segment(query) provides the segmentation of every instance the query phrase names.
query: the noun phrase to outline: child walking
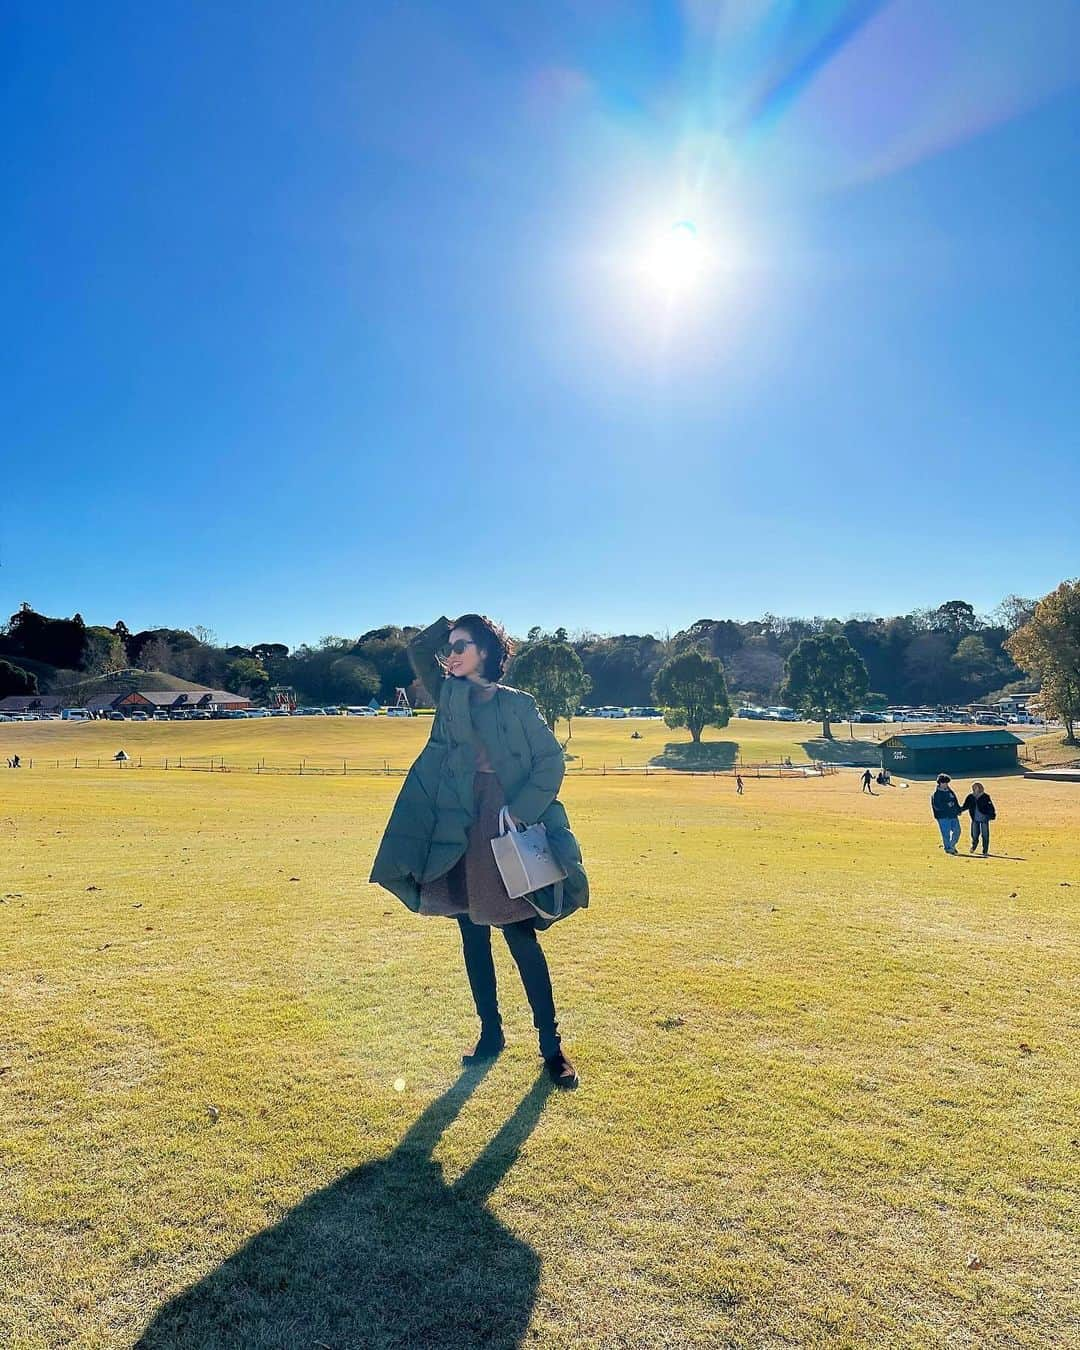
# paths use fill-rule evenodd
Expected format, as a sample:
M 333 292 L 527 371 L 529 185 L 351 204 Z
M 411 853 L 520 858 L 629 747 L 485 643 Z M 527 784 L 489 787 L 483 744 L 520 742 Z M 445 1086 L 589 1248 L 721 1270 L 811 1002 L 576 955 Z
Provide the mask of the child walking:
M 970 812 L 971 847 L 970 852 L 974 855 L 981 841 L 983 857 L 988 856 L 990 840 L 990 822 L 996 819 L 996 810 L 992 801 L 981 782 L 973 782 L 971 790 L 960 807 L 961 813 Z

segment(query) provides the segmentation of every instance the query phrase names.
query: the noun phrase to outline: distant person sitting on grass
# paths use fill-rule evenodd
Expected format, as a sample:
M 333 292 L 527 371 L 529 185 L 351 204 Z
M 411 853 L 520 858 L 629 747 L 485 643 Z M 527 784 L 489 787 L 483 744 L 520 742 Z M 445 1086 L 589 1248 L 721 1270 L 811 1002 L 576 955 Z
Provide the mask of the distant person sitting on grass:
M 943 773 L 938 776 L 936 789 L 931 798 L 931 803 L 933 814 L 939 826 L 945 852 L 955 855 L 961 832 L 959 817 L 961 808 L 955 793 L 951 788 L 949 775 Z
M 862 791 L 874 795 L 871 787 L 872 779 L 872 773 L 870 769 L 866 769 L 862 777 Z
M 982 847 L 982 856 L 986 857 L 989 851 L 990 833 L 989 826 L 991 821 L 996 819 L 996 811 L 993 803 L 982 782 L 973 782 L 971 790 L 960 807 L 961 812 L 971 812 L 971 853 L 975 854 L 981 839 Z

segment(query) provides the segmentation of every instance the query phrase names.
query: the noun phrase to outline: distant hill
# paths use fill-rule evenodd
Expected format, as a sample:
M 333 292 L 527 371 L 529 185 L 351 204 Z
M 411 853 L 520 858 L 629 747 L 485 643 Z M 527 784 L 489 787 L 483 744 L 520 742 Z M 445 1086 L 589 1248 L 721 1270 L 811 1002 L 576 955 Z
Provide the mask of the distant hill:
M 159 671 L 144 671 L 133 667 L 123 670 L 93 677 L 85 677 L 64 685 L 56 684 L 51 692 L 71 698 L 73 705 L 95 697 L 110 698 L 140 690 L 153 691 L 170 690 L 206 692 L 208 687 Z

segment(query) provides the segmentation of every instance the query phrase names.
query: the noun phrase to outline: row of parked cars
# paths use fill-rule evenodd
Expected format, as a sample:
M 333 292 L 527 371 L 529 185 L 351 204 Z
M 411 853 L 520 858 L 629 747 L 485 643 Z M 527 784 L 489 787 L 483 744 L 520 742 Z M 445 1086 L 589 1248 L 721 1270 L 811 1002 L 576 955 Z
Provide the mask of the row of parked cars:
M 111 721 L 149 722 L 211 720 L 232 720 L 298 716 L 356 716 L 363 717 L 412 715 L 412 710 L 389 708 L 380 711 L 369 707 L 299 707 L 295 709 L 257 707 L 246 709 L 186 709 L 158 710 L 151 712 L 140 709 L 122 712 L 114 709 L 105 711 L 102 718 Z M 54 721 L 83 722 L 95 719 L 88 709 L 70 708 L 60 713 L 48 712 L 0 713 L 0 722 Z
M 576 716 L 581 717 L 614 718 L 662 718 L 663 714 L 662 709 L 646 706 L 624 707 L 617 707 L 609 705 L 594 707 L 579 706 Z

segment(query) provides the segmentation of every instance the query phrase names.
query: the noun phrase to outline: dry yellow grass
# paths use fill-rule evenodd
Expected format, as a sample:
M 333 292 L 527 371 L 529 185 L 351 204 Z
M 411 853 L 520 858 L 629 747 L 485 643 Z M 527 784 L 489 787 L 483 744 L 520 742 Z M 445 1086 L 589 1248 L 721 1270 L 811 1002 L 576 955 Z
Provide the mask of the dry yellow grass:
M 215 1346 L 574 1346 L 1066 1346 L 1076 1330 L 1079 1176 L 1080 791 L 1072 784 L 993 780 L 999 814 L 993 859 L 943 856 L 922 785 L 862 796 L 854 773 L 808 782 L 753 781 L 739 800 L 728 778 L 581 778 L 564 791 L 590 869 L 595 905 L 545 936 L 567 1041 L 583 1075 L 578 1094 L 549 1097 L 539 1085 L 529 1015 L 504 950 L 496 949 L 511 1047 L 484 1078 L 458 1083 L 457 1057 L 474 1027 L 453 925 L 416 919 L 364 879 L 399 780 L 142 772 L 112 769 L 1 771 L 0 992 L 0 1344 L 15 1347 Z M 398 736 L 414 750 L 420 727 L 313 722 L 204 724 L 219 738 L 258 731 L 267 746 L 312 727 L 311 754 L 324 753 L 323 735 Z M 54 732 L 114 750 L 114 726 L 15 728 L 23 738 Z M 203 726 L 119 727 L 130 754 L 145 736 L 202 733 Z

